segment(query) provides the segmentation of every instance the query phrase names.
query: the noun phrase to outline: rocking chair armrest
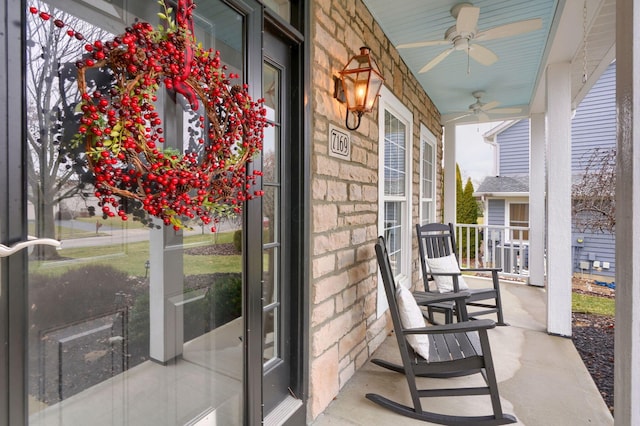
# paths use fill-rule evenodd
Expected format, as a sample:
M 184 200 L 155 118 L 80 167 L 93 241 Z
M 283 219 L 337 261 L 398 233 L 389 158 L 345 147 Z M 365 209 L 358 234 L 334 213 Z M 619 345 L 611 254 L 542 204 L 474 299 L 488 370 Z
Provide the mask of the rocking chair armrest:
M 496 327 L 495 322 L 489 319 L 480 319 L 482 320 L 466 321 L 460 322 L 419 328 L 403 329 L 403 335 L 418 334 L 434 334 L 457 333 L 461 333 L 473 331 L 486 330 L 491 329 Z
M 413 292 L 413 294 L 419 306 L 428 306 L 429 304 L 445 302 L 450 301 L 455 301 L 467 299 L 470 295 L 469 291 L 464 290 L 456 293 L 453 292 L 449 293 L 438 293 L 417 291 Z
M 463 274 L 460 272 L 429 272 L 429 275 L 434 276 L 460 276 Z

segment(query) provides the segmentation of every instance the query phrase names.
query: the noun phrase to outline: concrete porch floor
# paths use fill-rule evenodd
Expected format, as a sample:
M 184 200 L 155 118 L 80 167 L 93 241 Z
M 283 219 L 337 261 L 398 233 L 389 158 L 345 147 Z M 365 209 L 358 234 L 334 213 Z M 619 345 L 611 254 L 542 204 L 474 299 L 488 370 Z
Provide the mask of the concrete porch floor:
M 571 339 L 547 334 L 545 330 L 546 312 L 546 291 L 541 288 L 505 282 L 501 287 L 506 320 L 511 326 L 493 328 L 489 333 L 503 411 L 515 415 L 520 425 L 613 425 L 613 419 L 573 344 Z M 389 425 L 396 424 L 409 425 L 426 423 L 398 415 L 371 402 L 365 398 L 365 393 L 377 393 L 409 406 L 411 402 L 406 381 L 402 375 L 381 368 L 368 361 L 344 386 L 337 397 L 311 425 L 315 426 L 336 425 Z M 488 396 L 471 396 L 422 399 L 424 409 L 448 414 L 469 415 L 492 414 Z M 390 335 L 373 356 L 400 363 L 395 335 Z M 425 381 L 448 380 L 447 386 L 472 385 L 483 379 L 478 375 L 449 379 L 419 379 Z M 467 279 L 470 286 L 482 284 L 479 279 Z

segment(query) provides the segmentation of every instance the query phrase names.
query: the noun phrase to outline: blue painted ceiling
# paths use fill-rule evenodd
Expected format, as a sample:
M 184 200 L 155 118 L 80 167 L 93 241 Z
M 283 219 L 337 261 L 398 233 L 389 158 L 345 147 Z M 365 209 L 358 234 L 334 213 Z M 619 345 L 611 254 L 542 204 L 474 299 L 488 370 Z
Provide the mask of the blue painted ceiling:
M 475 102 L 472 92 L 483 91 L 482 102 L 491 104 L 498 111 L 503 108 L 519 109 L 526 115 L 533 95 L 545 54 L 545 50 L 558 4 L 558 0 L 476 0 L 471 4 L 479 9 L 476 34 L 495 27 L 519 21 L 541 18 L 540 28 L 523 34 L 486 40 L 471 41 L 493 51 L 499 59 L 489 66 L 482 65 L 468 55 L 466 49 L 454 50 L 432 69 L 423 73 L 419 72 L 425 65 L 442 52 L 451 48 L 451 44 L 398 49 L 399 53 L 444 117 L 443 122 L 469 112 L 468 107 Z M 451 13 L 452 7 L 463 2 L 454 0 L 403 0 L 399 1 L 379 0 L 364 0 L 365 4 L 394 46 L 429 40 L 444 40 L 446 30 L 457 23 Z M 477 117 L 470 116 L 459 121 L 479 121 Z M 491 118 L 495 115 L 489 110 Z

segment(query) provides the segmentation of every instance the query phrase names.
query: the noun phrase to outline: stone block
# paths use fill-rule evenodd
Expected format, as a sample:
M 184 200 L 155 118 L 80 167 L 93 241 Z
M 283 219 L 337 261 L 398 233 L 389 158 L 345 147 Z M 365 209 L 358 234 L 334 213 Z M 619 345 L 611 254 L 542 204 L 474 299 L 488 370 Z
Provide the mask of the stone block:
M 329 404 L 337 394 L 339 390 L 338 357 L 338 350 L 336 345 L 311 362 L 310 373 L 310 377 L 309 414 L 311 418 L 317 417 Z

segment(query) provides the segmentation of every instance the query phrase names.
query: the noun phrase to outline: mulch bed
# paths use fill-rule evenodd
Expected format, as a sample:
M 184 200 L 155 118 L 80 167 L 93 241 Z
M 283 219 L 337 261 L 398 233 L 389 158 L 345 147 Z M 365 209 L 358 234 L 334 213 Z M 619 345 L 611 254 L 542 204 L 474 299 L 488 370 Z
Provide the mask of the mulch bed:
M 572 340 L 585 365 L 592 377 L 610 411 L 614 414 L 614 343 L 615 317 L 577 313 L 573 313 Z M 615 298 L 615 291 L 604 287 L 593 285 L 586 280 L 574 279 L 573 291 L 579 293 L 602 297 Z
M 195 247 L 186 249 L 184 253 L 191 255 L 223 255 L 221 256 L 230 255 L 238 255 L 241 253 L 236 250 L 234 243 L 222 243 L 220 244 L 211 244 L 211 245 Z

